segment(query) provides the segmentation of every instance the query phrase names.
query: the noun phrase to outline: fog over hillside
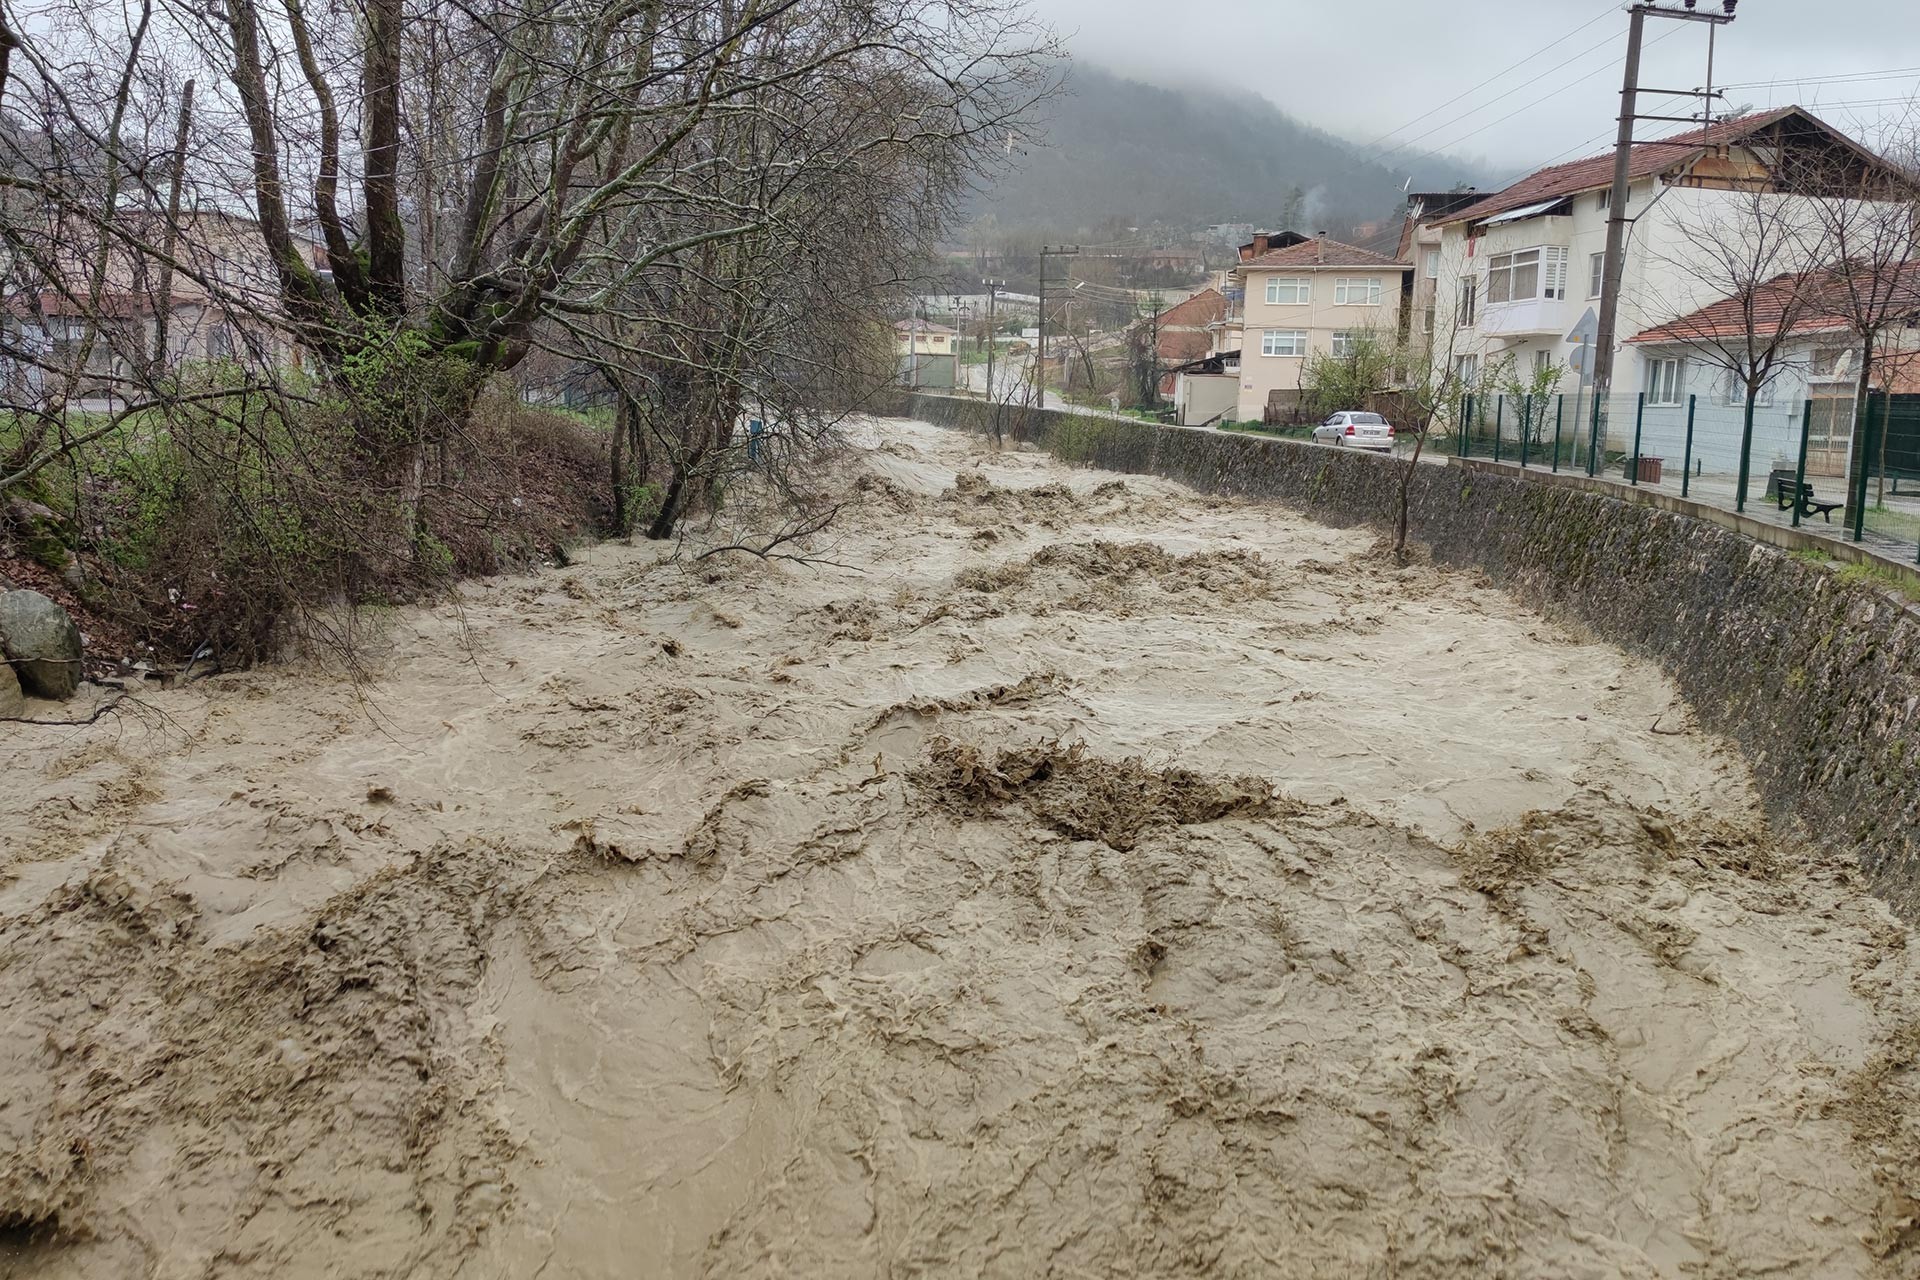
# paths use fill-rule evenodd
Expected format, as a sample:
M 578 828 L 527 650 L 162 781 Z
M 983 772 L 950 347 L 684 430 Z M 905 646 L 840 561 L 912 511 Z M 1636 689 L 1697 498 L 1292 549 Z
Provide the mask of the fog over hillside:
M 1016 146 L 1014 164 L 972 205 L 975 216 L 1002 230 L 1027 229 L 1071 235 L 1119 225 L 1249 223 L 1341 232 L 1357 222 L 1395 218 L 1409 178 L 1413 189 L 1445 189 L 1460 183 L 1489 186 L 1491 176 L 1475 163 L 1404 151 L 1371 163 L 1364 145 L 1303 123 L 1262 97 L 1207 88 L 1166 88 L 1123 77 L 1098 66 L 1079 61 L 1072 69 L 1066 92 L 1050 105 L 1050 122 L 1041 135 Z

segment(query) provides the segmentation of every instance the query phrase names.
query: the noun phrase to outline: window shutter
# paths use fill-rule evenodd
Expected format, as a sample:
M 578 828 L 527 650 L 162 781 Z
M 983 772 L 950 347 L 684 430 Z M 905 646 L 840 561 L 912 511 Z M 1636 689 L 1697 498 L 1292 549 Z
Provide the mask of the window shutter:
M 1544 297 L 1557 300 L 1566 298 L 1569 256 L 1569 249 L 1562 247 L 1546 249 L 1544 257 Z

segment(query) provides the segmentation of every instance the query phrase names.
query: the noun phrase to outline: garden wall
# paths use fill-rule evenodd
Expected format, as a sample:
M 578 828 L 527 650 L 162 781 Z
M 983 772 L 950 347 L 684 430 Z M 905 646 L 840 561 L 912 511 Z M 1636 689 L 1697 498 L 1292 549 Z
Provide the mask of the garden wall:
M 1604 640 L 1655 660 L 1676 680 L 1702 725 L 1735 741 L 1748 757 L 1774 821 L 1855 853 L 1877 892 L 1908 920 L 1920 919 L 1920 613 L 1865 573 L 1846 571 L 1685 514 L 1576 487 L 1479 468 L 1421 465 L 1411 487 L 1410 531 L 1442 563 L 1479 568 L 1503 588 L 1548 613 L 1573 618 Z M 1048 411 L 1009 409 L 1008 433 L 1067 460 L 1109 470 L 1160 475 L 1211 493 L 1275 499 L 1334 526 L 1391 527 L 1404 465 L 1392 459 L 1242 434 Z M 903 395 L 900 415 L 974 431 L 990 431 L 991 405 L 956 398 Z

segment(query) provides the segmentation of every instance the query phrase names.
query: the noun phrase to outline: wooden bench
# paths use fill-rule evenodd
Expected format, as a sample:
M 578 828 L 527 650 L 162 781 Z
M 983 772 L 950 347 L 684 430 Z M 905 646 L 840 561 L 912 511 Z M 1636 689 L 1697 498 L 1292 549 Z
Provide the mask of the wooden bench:
M 1831 513 L 1844 507 L 1844 502 L 1822 502 L 1816 499 L 1812 484 L 1798 480 L 1794 472 L 1774 469 L 1768 477 L 1767 492 L 1776 502 L 1780 511 L 1796 508 L 1803 519 L 1810 519 L 1817 514 L 1827 523 L 1831 524 Z

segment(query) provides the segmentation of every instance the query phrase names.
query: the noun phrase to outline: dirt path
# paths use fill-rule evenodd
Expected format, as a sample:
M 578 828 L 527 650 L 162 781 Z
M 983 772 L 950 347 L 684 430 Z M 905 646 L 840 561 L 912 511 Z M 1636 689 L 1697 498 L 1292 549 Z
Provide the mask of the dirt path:
M 367 712 L 344 682 L 286 671 L 226 676 L 154 699 L 170 722 L 15 732 L 0 747 L 0 1273 L 24 1277 L 1233 1276 L 1914 1276 L 1920 1002 L 1905 932 L 1847 869 L 1769 843 L 1739 760 L 1696 728 L 1658 672 L 1541 619 L 1466 576 L 1389 565 L 1366 537 L 1147 480 L 1073 471 L 911 423 L 883 422 L 845 469 L 864 499 L 819 566 L 659 563 L 654 549 L 605 546 L 565 572 L 484 584 L 463 606 L 397 618 Z

